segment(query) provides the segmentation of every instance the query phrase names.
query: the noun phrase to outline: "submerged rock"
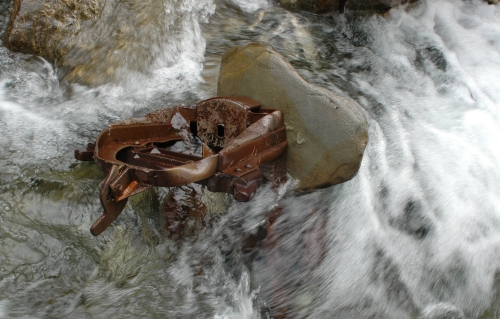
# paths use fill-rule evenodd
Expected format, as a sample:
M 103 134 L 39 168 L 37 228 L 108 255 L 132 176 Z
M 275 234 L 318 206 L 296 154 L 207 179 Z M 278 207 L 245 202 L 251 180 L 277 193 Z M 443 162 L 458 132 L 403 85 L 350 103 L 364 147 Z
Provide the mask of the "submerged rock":
M 298 185 L 298 190 L 310 190 L 326 187 L 346 181 L 354 177 L 359 168 L 368 139 L 367 124 L 361 107 L 352 99 L 335 94 L 320 87 L 311 84 L 304 80 L 282 55 L 275 51 L 272 47 L 254 43 L 244 47 L 237 47 L 227 51 L 222 60 L 218 89 L 218 96 L 243 95 L 259 101 L 263 108 L 274 108 L 283 111 L 287 130 L 288 147 L 287 152 L 287 168 L 290 175 L 300 181 Z
M 318 13 L 333 11 L 337 10 L 340 7 L 342 0 L 321 0 L 311 1 L 305 0 L 307 1 L 297 0 L 280 0 L 280 4 L 285 8 L 289 10 L 298 11 L 306 11 Z
M 356 10 L 388 10 L 393 7 L 402 4 L 416 2 L 420 0 L 346 0 L 280 0 L 280 4 L 285 8 L 289 10 L 300 11 L 307 11 L 316 13 L 320 13 L 339 10 L 341 12 L 343 12 L 344 5 L 346 9 Z
M 217 216 L 226 212 L 232 202 L 232 198 L 229 194 L 211 192 L 200 185 L 196 184 L 190 184 L 185 186 L 170 188 L 168 197 L 165 200 L 163 206 L 166 222 L 166 226 L 170 239 L 180 239 L 194 235 L 205 225 L 209 224 L 213 218 L 217 218 Z

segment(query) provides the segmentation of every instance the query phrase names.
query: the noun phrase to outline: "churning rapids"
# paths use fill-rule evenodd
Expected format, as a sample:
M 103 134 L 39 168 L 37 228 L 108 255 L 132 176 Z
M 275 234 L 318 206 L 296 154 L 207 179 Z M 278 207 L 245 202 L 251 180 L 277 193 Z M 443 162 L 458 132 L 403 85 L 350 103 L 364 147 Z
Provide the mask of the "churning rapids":
M 500 5 L 488 5 L 482 1 L 430 0 L 410 8 L 397 8 L 382 16 L 348 12 L 326 16 L 288 12 L 264 0 L 150 0 L 165 8 L 164 23 L 136 25 L 134 37 L 144 45 L 154 45 L 147 72 L 135 72 L 140 67 L 127 65 L 127 52 L 117 50 L 121 79 L 93 88 L 58 81 L 58 71 L 40 57 L 14 53 L 0 46 L 0 318 L 270 318 L 275 314 L 287 312 L 289 318 L 500 318 Z M 111 122 L 144 114 L 156 109 L 215 96 L 220 59 L 227 48 L 252 42 L 270 43 L 290 61 L 308 81 L 355 99 L 366 111 L 370 138 L 359 174 L 350 182 L 308 194 L 296 194 L 285 187 L 278 195 L 264 187 L 250 203 L 232 203 L 227 213 L 216 217 L 195 236 L 178 243 L 167 239 L 160 204 L 167 190 L 155 190 L 131 201 L 112 227 L 96 239 L 89 232 L 90 224 L 102 213 L 97 191 L 104 174 L 94 165 L 74 161 L 72 151 L 86 144 Z M 274 224 L 273 238 L 268 238 L 253 252 L 242 251 L 245 239 L 253 234 L 279 200 L 285 212 Z

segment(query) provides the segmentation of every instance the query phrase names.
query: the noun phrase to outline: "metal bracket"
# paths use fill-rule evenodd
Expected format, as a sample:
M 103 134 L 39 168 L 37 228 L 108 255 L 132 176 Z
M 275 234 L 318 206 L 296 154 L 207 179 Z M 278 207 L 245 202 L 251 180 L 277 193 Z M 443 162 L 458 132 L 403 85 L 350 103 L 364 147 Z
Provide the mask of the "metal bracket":
M 251 200 L 263 182 L 263 175 L 258 166 L 275 161 L 283 154 L 287 146 L 287 141 L 283 118 L 281 111 L 270 109 L 261 109 L 260 103 L 245 97 L 217 97 L 202 101 L 194 107 L 179 106 L 155 111 L 142 118 L 134 118 L 110 124 L 107 129 L 101 132 L 95 143 L 89 143 L 86 150 L 75 150 L 75 158 L 84 161 L 93 161 L 108 174 L 101 184 L 100 199 L 105 213 L 91 226 L 91 233 L 96 236 L 102 233 L 118 216 L 124 208 L 129 197 L 154 186 L 171 187 L 197 183 L 207 186 L 210 191 L 232 194 L 236 200 L 244 202 Z M 171 149 L 173 144 L 180 141 L 190 144 L 197 139 L 202 142 L 196 154 Z

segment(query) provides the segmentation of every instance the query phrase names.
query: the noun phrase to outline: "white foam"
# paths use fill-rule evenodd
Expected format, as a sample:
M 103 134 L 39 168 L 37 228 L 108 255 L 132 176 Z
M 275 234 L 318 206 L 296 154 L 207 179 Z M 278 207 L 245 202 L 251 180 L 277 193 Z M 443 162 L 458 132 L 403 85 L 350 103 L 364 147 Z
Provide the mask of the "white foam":
M 0 319 L 8 319 L 9 317 L 7 315 L 8 305 L 9 301 L 4 299 L 5 300 L 0 300 Z
M 489 307 L 493 299 L 496 272 L 500 271 L 500 154 L 500 95 L 500 8 L 480 1 L 472 2 L 435 0 L 426 2 L 414 11 L 395 9 L 385 19 L 377 16 L 359 22 L 357 29 L 348 24 L 345 29 L 346 37 L 366 39 L 364 47 L 355 47 L 350 53 L 353 58 L 342 60 L 342 66 L 348 68 L 357 63 L 368 71 L 353 70 L 349 77 L 364 98 L 357 99 L 367 111 L 370 138 L 358 176 L 350 181 L 325 191 L 324 199 L 330 202 L 327 233 L 324 239 L 317 239 L 314 247 L 319 250 L 323 242 L 328 246 L 324 262 L 316 269 L 304 262 L 309 251 L 289 248 L 305 245 L 297 234 L 305 222 L 304 212 L 309 207 L 319 210 L 313 196 L 290 199 L 286 210 L 291 226 L 283 227 L 279 249 L 286 250 L 277 261 L 270 258 L 268 267 L 283 265 L 283 276 L 293 282 L 275 294 L 286 292 L 290 310 L 306 311 L 309 318 L 340 317 L 408 318 L 411 311 L 431 316 L 427 311 L 440 301 L 468 317 L 478 317 Z M 306 310 L 298 309 L 293 300 L 312 293 L 316 296 Z M 291 284 L 302 275 L 306 286 L 294 288 Z M 350 43 L 337 45 L 347 52 Z M 333 60 L 332 72 L 341 73 Z
M 370 114 L 370 142 L 358 177 L 343 187 L 340 196 L 345 198 L 342 202 L 333 201 L 332 214 L 350 215 L 352 222 L 348 222 L 351 239 L 343 243 L 341 252 L 329 251 L 330 261 L 323 271 L 334 274 L 330 278 L 331 299 L 349 302 L 358 289 L 364 290 L 365 298 L 374 298 L 379 304 L 371 309 L 390 309 L 394 316 L 403 315 L 401 303 L 407 302 L 417 309 L 422 309 L 436 298 L 450 302 L 468 315 L 477 316 L 489 306 L 493 295 L 491 289 L 496 270 L 500 268 L 499 258 L 495 256 L 500 246 L 500 199 L 500 154 L 498 146 L 500 127 L 498 112 L 500 104 L 500 50 L 490 41 L 500 36 L 499 21 L 490 18 L 498 15 L 497 8 L 481 3 L 470 5 L 454 1 L 427 1 L 425 10 L 418 20 L 410 13 L 400 11 L 397 24 L 381 22 L 380 38 L 374 38 L 378 61 L 374 61 L 374 67 L 382 70 L 380 77 L 359 78 L 367 94 L 385 106 L 387 115 Z M 409 37 L 424 47 L 434 47 L 441 51 L 447 67 L 444 71 L 430 65 L 425 75 L 413 66 L 414 52 L 402 40 Z M 420 240 L 411 227 L 429 227 L 427 235 Z M 350 286 L 342 289 L 339 282 L 351 278 Z M 391 290 L 398 291 L 397 301 L 391 299 Z M 465 21 L 472 21 L 473 27 L 464 28 Z M 370 277 L 377 277 L 380 281 L 373 282 Z M 389 268 L 376 270 L 377 265 Z M 416 37 L 411 29 L 420 31 Z
M 249 319 L 257 319 L 261 318 L 259 311 L 254 307 L 253 302 L 255 295 L 258 291 L 250 292 L 250 280 L 248 272 L 244 272 L 241 277 L 239 283 L 232 288 L 233 295 L 230 297 L 234 298 L 231 306 L 224 309 L 218 313 L 215 314 L 213 318 L 216 319 L 232 319 L 236 318 Z
M 266 9 L 272 7 L 274 4 L 269 0 L 255 0 L 251 1 L 243 0 L 227 0 L 229 1 L 236 5 L 244 11 L 252 13 L 258 10 Z

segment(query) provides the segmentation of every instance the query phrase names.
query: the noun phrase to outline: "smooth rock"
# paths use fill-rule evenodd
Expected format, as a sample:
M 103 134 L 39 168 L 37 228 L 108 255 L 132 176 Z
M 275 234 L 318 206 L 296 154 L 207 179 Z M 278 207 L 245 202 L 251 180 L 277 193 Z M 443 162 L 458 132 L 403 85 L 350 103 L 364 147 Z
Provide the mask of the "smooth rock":
M 359 168 L 368 139 L 366 119 L 360 106 L 352 99 L 338 95 L 318 86 L 309 83 L 299 75 L 286 59 L 270 46 L 255 43 L 244 47 L 236 47 L 227 51 L 222 60 L 218 89 L 218 96 L 244 95 L 261 102 L 263 108 L 274 108 L 283 111 L 287 130 L 287 137 L 289 144 L 286 155 L 287 159 L 287 170 L 292 177 L 299 180 L 298 190 L 310 190 L 326 187 L 346 181 L 354 177 Z

